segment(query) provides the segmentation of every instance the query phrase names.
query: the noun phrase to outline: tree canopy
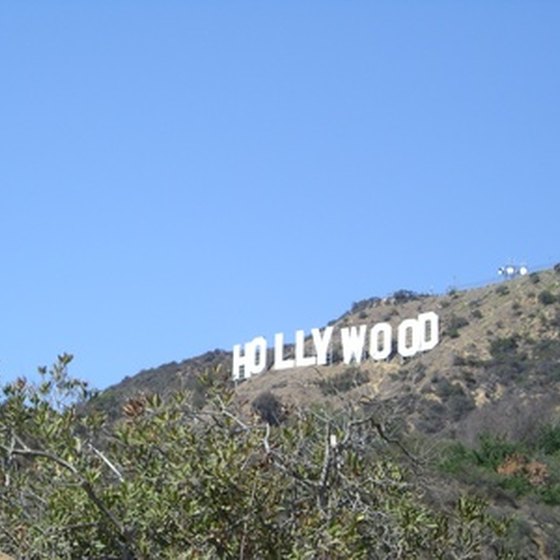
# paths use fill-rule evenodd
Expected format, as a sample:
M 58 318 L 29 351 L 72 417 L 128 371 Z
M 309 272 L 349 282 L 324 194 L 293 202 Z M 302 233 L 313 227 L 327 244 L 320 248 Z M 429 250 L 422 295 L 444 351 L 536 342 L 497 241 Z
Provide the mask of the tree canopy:
M 210 397 L 203 408 L 193 406 L 191 392 L 178 392 L 164 401 L 157 395 L 138 395 L 125 403 L 120 421 L 110 423 L 102 413 L 89 410 L 86 405 L 91 393 L 86 384 L 69 376 L 70 356 L 64 354 L 50 370 L 41 369 L 42 379 L 38 384 L 21 379 L 4 387 L 0 413 L 0 550 L 17 557 L 74 559 L 239 558 L 345 559 L 350 558 L 452 558 L 509 557 L 501 541 L 509 522 L 491 516 L 483 500 L 463 495 L 447 510 L 434 506 L 426 497 L 429 480 L 421 464 L 375 415 L 358 412 L 336 413 L 318 409 L 298 410 L 278 426 L 240 413 L 227 389 L 208 385 Z

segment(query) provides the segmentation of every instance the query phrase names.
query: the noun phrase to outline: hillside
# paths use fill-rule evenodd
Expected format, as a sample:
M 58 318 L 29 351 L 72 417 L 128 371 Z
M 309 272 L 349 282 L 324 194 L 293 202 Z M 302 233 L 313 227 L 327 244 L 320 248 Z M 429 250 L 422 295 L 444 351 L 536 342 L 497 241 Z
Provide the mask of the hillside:
M 388 298 L 373 298 L 354 303 L 351 309 L 329 324 L 334 327 L 330 365 L 273 371 L 269 354 L 267 371 L 235 385 L 235 400 L 247 418 L 255 417 L 276 425 L 307 409 L 342 410 L 351 415 L 359 410 L 377 414 L 389 431 L 400 434 L 423 458 L 433 478 L 427 497 L 443 509 L 464 492 L 474 492 L 491 504 L 495 511 L 513 519 L 513 543 L 523 558 L 560 558 L 560 511 L 560 265 L 553 268 L 469 291 L 453 291 L 441 296 L 423 295 L 401 290 Z M 231 388 L 232 353 L 217 350 L 192 359 L 139 373 L 102 393 L 94 402 L 116 419 L 128 398 L 155 392 L 168 396 L 181 387 L 190 390 L 198 407 L 204 407 L 208 379 Z M 389 322 L 395 332 L 400 321 L 434 310 L 439 316 L 439 344 L 431 350 L 406 359 L 393 352 L 387 360 L 377 362 L 365 357 L 360 364 L 342 362 L 340 328 Z M 294 355 L 294 347 L 286 346 L 286 358 Z M 306 352 L 311 352 L 311 337 L 306 338 Z
M 420 296 L 400 291 L 395 297 L 382 300 L 374 298 L 354 304 L 353 309 L 332 323 L 336 328 L 389 321 L 394 330 L 403 319 L 415 317 L 421 312 L 434 311 L 440 316 L 440 342 L 433 350 L 405 359 L 395 353 L 385 362 L 376 362 L 366 359 L 360 365 L 337 363 L 333 365 L 265 373 L 240 384 L 236 391 L 241 399 L 251 403 L 262 391 L 272 391 L 289 407 L 312 403 L 327 403 L 332 406 L 342 406 L 370 399 L 391 403 L 411 428 L 429 434 L 454 435 L 469 443 L 485 423 L 506 436 L 516 436 L 531 429 L 531 424 L 550 416 L 560 404 L 559 384 L 560 380 L 560 268 L 469 291 L 455 291 L 443 296 Z
M 240 365 L 241 352 L 211 351 L 199 357 L 141 372 L 96 396 L 85 383 L 69 376 L 70 356 L 63 354 L 37 385 L 22 378 L 4 387 L 0 405 L 1 521 L 0 550 L 18 558 L 253 558 L 491 559 L 560 559 L 560 266 L 548 270 L 470 291 L 453 291 L 443 296 L 420 295 L 401 289 L 388 298 L 362 300 L 323 330 L 296 336 L 295 345 L 272 350 L 259 338 L 243 348 L 249 358 L 238 375 L 242 378 L 258 370 L 262 373 L 234 383 L 231 367 Z M 364 354 L 348 341 L 352 333 L 367 331 L 386 333 L 383 344 L 376 337 Z M 326 364 L 279 370 L 281 365 Z M 361 359 L 350 361 L 350 346 Z
M 548 270 L 468 291 L 452 291 L 442 296 L 429 296 L 401 290 L 388 298 L 373 298 L 354 303 L 350 311 L 330 323 L 335 329 L 333 340 L 333 363 L 329 365 L 266 372 L 237 384 L 235 393 L 247 409 L 261 393 L 272 392 L 288 410 L 312 403 L 337 407 L 373 400 L 392 404 L 411 429 L 428 434 L 453 435 L 470 444 L 483 425 L 488 424 L 504 435 L 514 436 L 531 430 L 531 424 L 551 415 L 560 404 L 560 394 L 557 389 L 560 382 L 560 266 L 554 270 Z M 434 310 L 440 317 L 440 342 L 433 350 L 405 359 L 394 352 L 386 361 L 376 362 L 366 358 L 359 364 L 343 364 L 338 331 L 343 327 L 389 322 L 395 331 L 400 321 Z M 127 398 L 138 393 L 170 394 L 183 387 L 198 393 L 200 403 L 204 400 L 204 385 L 199 379 L 206 374 L 229 384 L 232 365 L 231 351 L 215 350 L 198 357 L 144 371 L 109 388 L 98 397 L 96 405 L 115 416 Z

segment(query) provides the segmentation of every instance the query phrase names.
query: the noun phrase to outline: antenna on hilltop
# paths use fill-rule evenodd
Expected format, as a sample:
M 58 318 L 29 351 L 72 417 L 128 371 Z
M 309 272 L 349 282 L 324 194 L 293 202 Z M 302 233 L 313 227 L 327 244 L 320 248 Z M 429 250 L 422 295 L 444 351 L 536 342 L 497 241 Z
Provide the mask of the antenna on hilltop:
M 502 276 L 506 279 L 512 279 L 519 276 L 526 276 L 529 272 L 528 267 L 525 265 L 508 264 L 498 268 L 498 275 Z

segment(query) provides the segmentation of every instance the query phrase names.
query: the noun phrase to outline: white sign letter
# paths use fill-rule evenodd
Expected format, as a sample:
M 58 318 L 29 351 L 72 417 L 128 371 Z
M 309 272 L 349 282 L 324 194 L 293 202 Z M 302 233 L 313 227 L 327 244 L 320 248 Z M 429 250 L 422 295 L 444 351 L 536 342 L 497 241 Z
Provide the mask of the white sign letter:
M 245 344 L 243 357 L 241 354 L 241 345 L 235 345 L 233 351 L 233 380 L 244 379 L 248 379 L 252 375 L 262 373 L 266 367 L 267 347 L 267 343 L 265 337 L 257 337 L 252 341 Z M 241 376 L 241 368 L 243 368 L 243 376 Z
M 274 364 L 274 369 L 279 370 L 287 369 L 295 367 L 295 359 L 284 359 L 284 333 L 276 333 L 275 336 Z
M 241 356 L 241 344 L 235 344 L 233 350 L 233 379 L 237 380 L 241 378 L 247 378 L 250 376 L 249 372 L 250 368 L 247 365 L 247 352 L 245 347 L 245 352 L 244 356 Z M 241 376 L 241 369 L 243 369 L 243 376 Z
M 327 365 L 327 356 L 329 344 L 332 336 L 333 328 L 332 326 L 325 328 L 322 338 L 320 330 L 316 328 L 312 329 L 312 335 L 316 351 L 317 357 L 317 365 Z
M 420 346 L 420 351 L 427 351 L 432 349 L 439 343 L 439 316 L 434 312 L 428 312 L 426 313 L 419 314 L 418 319 L 419 326 Z
M 267 341 L 263 336 L 255 338 L 252 342 L 253 366 L 250 372 L 252 376 L 253 375 L 262 373 L 266 369 L 267 353 Z
M 345 364 L 350 364 L 353 358 L 359 363 L 361 362 L 367 329 L 367 325 L 360 325 L 359 332 L 355 326 L 348 328 L 342 328 L 341 332 L 343 351 L 343 359 Z
M 384 360 L 391 354 L 391 348 L 392 329 L 389 323 L 378 323 L 371 329 L 369 351 L 370 357 L 374 360 Z M 381 340 L 381 349 L 379 348 L 380 344 L 380 338 Z
M 305 367 L 314 365 L 318 362 L 315 356 L 305 356 L 305 334 L 303 330 L 296 330 L 295 355 L 295 361 L 296 367 Z
M 404 357 L 410 357 L 415 355 L 418 351 L 420 347 L 419 326 L 417 319 L 406 319 L 399 325 L 398 332 L 398 353 Z

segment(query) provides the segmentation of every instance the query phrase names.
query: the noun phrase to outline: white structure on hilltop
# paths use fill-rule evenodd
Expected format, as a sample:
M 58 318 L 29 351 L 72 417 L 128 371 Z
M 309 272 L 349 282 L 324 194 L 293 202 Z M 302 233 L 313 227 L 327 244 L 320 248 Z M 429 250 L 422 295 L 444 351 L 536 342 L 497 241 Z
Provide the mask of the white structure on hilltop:
M 528 268 L 524 265 L 519 265 L 521 266 L 509 264 L 504 266 L 503 266 L 498 269 L 498 274 L 506 278 L 506 279 L 510 279 L 514 278 L 518 276 L 524 276 L 528 274 Z

